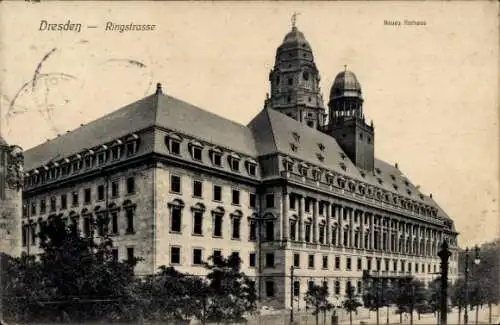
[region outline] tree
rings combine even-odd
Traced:
[[[209,259],[212,262],[205,265],[210,271],[207,277],[210,282],[208,287],[209,297],[209,309],[210,316],[216,320],[227,323],[233,320],[241,320],[246,313],[250,313],[256,310],[256,303],[257,297],[254,283],[244,273],[240,272],[241,260],[237,254],[233,254],[226,258],[219,256],[213,256]]]
[[[348,280],[347,284],[346,293],[346,298],[343,302],[343,308],[347,311],[349,312],[350,320],[350,324],[352,325],[352,312],[354,312],[358,310],[356,309],[362,305],[357,299],[356,292],[355,294],[355,289]]]
[[[465,301],[465,283],[464,279],[460,278],[451,286],[450,291],[450,297],[451,305],[455,307],[458,307],[458,318],[461,319],[462,308],[464,307]]]
[[[320,286],[315,284],[309,288],[304,298],[308,306],[312,306],[313,310],[312,314],[315,315],[316,321],[316,325],[320,324],[319,323],[319,315],[321,311],[325,312],[333,307],[328,301],[328,297],[329,295],[327,286]]]
[[[108,318],[112,315],[120,318],[129,317],[134,305],[130,303],[129,291],[129,285],[134,282],[133,269],[138,259],[126,262],[114,261],[112,251],[112,240],[105,234],[97,241],[92,237],[83,239],[75,227],[69,226],[59,217],[52,217],[47,223],[42,224],[39,235],[41,251],[38,262],[34,256],[25,256],[11,260],[8,270],[9,274],[8,296],[15,297],[17,305],[22,307],[27,314],[21,315],[16,308],[12,309],[18,317],[39,319],[70,318],[77,319],[82,317],[89,318]],[[94,227],[99,224],[94,223]]]

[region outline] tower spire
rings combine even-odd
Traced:
[[[296,28],[296,23],[297,17],[300,13],[295,12],[292,14],[291,21],[292,25],[292,29]]]

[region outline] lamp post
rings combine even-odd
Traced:
[[[468,290],[469,272],[469,248],[466,248],[465,253],[465,278],[464,285],[465,289],[464,298],[465,311],[464,312],[464,325],[468,325],[468,304],[469,294]],[[479,252],[479,247],[475,245],[475,253],[474,264],[477,265],[480,263]]]
[[[290,325],[293,325],[294,321],[294,313],[293,309],[294,305],[293,303],[294,295],[294,265],[290,266],[290,281],[291,279],[290,288],[291,292],[290,293],[290,302],[291,306],[290,317]]]
[[[447,302],[448,294],[447,296],[448,278],[448,261],[451,255],[447,241],[443,241],[441,246],[441,250],[437,253],[441,260],[441,283],[440,306],[440,325],[447,325],[447,315],[448,309]]]

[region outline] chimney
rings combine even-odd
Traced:
[[[395,168],[398,169],[399,169],[397,161],[395,164]]]
[[[431,195],[429,195],[432,200],[433,195],[432,197],[432,193],[429,194]]]

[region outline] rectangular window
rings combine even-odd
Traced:
[[[50,209],[52,212],[56,210],[56,199],[55,197],[51,197],[50,200]]]
[[[112,233],[114,234],[118,234],[118,212],[114,211],[111,213],[112,225]]]
[[[249,266],[251,267],[255,267],[256,265],[256,254],[254,253],[250,253],[249,256]]]
[[[359,258],[357,260],[357,270],[359,270],[357,271],[362,270],[362,260],[363,259]]]
[[[118,262],[119,255],[118,254],[118,250],[117,248],[113,248],[111,254],[112,252],[112,259],[114,262]]]
[[[197,180],[194,180],[193,183],[193,196],[196,197],[201,198],[202,196],[202,182]]]
[[[135,141],[131,141],[126,144],[127,151],[127,155],[134,155],[137,151],[137,142]]]
[[[222,254],[221,250],[214,250],[213,253],[213,258],[216,259],[221,257],[222,255]]]
[[[269,241],[273,241],[274,239],[274,222],[272,221],[266,221],[266,240]]]
[[[84,237],[90,237],[91,231],[91,227],[90,218],[88,217],[84,217],[84,222],[83,229]]]
[[[127,247],[127,261],[130,263],[132,263],[134,260],[135,259],[134,254],[134,248],[132,247]]]
[[[239,205],[240,203],[240,191],[238,190],[233,189],[232,192],[232,204]]]
[[[221,166],[222,164],[221,154],[217,153],[214,152],[213,155],[213,164],[216,166]]]
[[[180,155],[180,143],[177,141],[171,140],[170,145],[170,150],[172,154]]]
[[[253,241],[256,240],[257,228],[257,226],[256,221],[252,220],[250,221],[249,222],[249,240]]]
[[[100,201],[104,200],[105,196],[105,190],[104,185],[99,185],[98,188],[98,196],[97,200]]]
[[[249,175],[254,176],[256,175],[256,166],[253,164],[249,164],[248,167],[248,171]]]
[[[113,181],[111,185],[111,195],[114,199],[115,198],[119,196],[119,182],[117,181]]]
[[[335,258],[335,269],[338,269],[336,270],[340,269],[340,258],[341,257],[337,256]]]
[[[181,209],[177,207],[175,207],[171,209],[171,226],[170,230],[173,232],[181,232]]]
[[[89,204],[91,201],[91,190],[92,189],[88,188],[84,190],[84,202],[85,204]]]
[[[240,218],[233,218],[232,223],[233,223],[232,236],[233,239],[239,239],[240,237],[240,226],[241,222]]]
[[[40,212],[41,214],[45,214],[46,212],[46,203],[45,199],[41,199],[40,202]]]
[[[274,292],[275,294],[274,287],[274,282],[272,281],[266,281],[265,284],[266,296],[269,297],[274,297]]]
[[[203,215],[201,211],[195,211],[193,217],[193,234],[198,235],[202,235],[202,225]]]
[[[222,201],[222,187],[217,185],[214,185],[213,188],[213,200],[216,201]]]
[[[171,192],[177,193],[181,193],[181,181],[180,177],[175,175],[171,175]]]
[[[300,268],[300,254],[298,253],[294,253],[293,263],[294,267],[299,268]]]
[[[37,205],[35,201],[31,203],[31,215],[33,216],[37,214]]]
[[[266,253],[266,267],[270,268],[274,267],[274,254],[272,253]]]
[[[349,257],[347,258],[346,259],[346,268],[347,270],[351,270],[351,258]]]
[[[222,215],[218,214],[217,213],[214,217],[214,221],[213,236],[216,237],[222,237]]]
[[[266,197],[266,208],[274,208],[274,194],[267,194]]]
[[[193,249],[193,264],[196,265],[201,265],[202,263],[202,250],[200,249]]]
[[[300,282],[298,281],[294,281],[293,286],[293,295],[296,297],[298,297],[300,293]]]
[[[79,197],[78,192],[73,192],[72,195],[72,205],[73,207],[77,207],[79,204]]]
[[[126,232],[128,234],[133,234],[134,232],[134,209],[130,208],[128,210],[127,208],[125,212],[126,214],[127,227]]]
[[[180,252],[180,247],[171,247],[170,256],[170,263],[173,264],[180,264],[180,257],[181,259]]]
[[[312,254],[311,253],[308,257],[308,267],[310,268],[314,268],[314,255]]]
[[[112,146],[111,152],[111,156],[112,160],[118,160],[120,157],[121,153],[120,146],[114,146],[113,148]]]
[[[328,269],[328,256],[326,255],[324,255],[322,261],[322,268],[324,269]]]
[[[372,261],[371,259],[367,259],[367,270],[371,270],[372,268]]]
[[[126,182],[127,194],[134,194],[135,192],[135,181],[134,177],[129,177]]]
[[[202,149],[198,147],[193,147],[193,158],[194,160],[201,161],[202,159]]]
[[[239,171],[239,160],[237,159],[232,158],[231,160],[230,158],[230,165],[232,170],[235,171]]]
[[[256,195],[253,193],[249,193],[249,207],[252,208],[256,208]]]
[[[63,210],[67,209],[67,196],[68,195],[64,194],[62,195],[61,196],[61,209]]]
[[[289,202],[290,208],[291,210],[295,210],[296,208],[296,197],[292,195],[290,195],[289,198]]]

